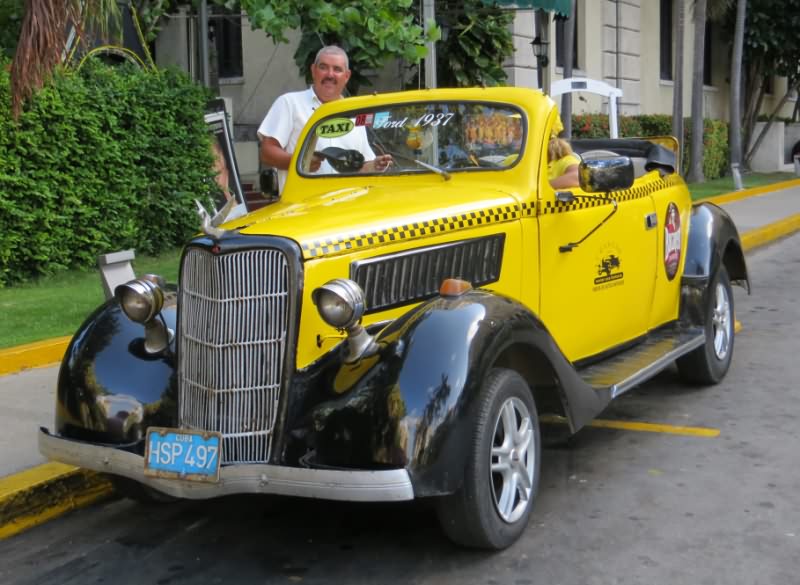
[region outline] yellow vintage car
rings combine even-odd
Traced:
[[[560,123],[554,101],[537,91],[514,88],[413,91],[340,100],[320,106],[305,128],[280,200],[239,217],[202,211],[203,231],[185,246],[177,288],[151,275],[124,284],[75,334],[59,376],[55,429],[40,432],[40,449],[47,457],[109,474],[129,494],[153,498],[205,498],[238,493],[276,494],[358,501],[434,499],[442,527],[451,539],[466,546],[499,549],[514,543],[526,526],[536,499],[541,450],[539,416],[557,415],[576,433],[615,398],[675,362],[687,382],[713,385],[728,372],[734,346],[733,284],[750,285],[736,227],[723,210],[709,203],[694,204],[678,172],[675,139],[575,140],[572,147],[581,155],[579,188],[557,191],[548,182],[547,144]]]

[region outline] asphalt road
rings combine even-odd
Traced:
[[[750,298],[736,288],[737,314],[745,328],[737,338],[733,367],[723,384],[705,389],[683,387],[672,370],[618,400],[601,418],[719,429],[717,438],[593,428],[584,429],[566,445],[544,450],[540,493],[530,525],[520,541],[506,551],[493,554],[457,549],[441,535],[431,509],[421,505],[360,505],[264,497],[232,497],[211,502],[192,502],[152,508],[121,499],[79,511],[0,543],[0,583],[8,584],[243,584],[464,584],[555,585],[662,584],[787,585],[800,582],[800,458],[798,454],[800,409],[797,382],[800,377],[800,302],[800,234],[749,256],[754,293]]]

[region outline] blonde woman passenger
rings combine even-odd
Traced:
[[[581,160],[573,151],[568,141],[558,137],[551,137],[548,147],[548,176],[551,186],[555,189],[566,189],[579,187],[579,176],[578,171]]]

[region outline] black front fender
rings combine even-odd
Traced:
[[[71,340],[61,365],[57,387],[56,430],[58,434],[73,438],[108,444],[132,444],[140,442],[147,426],[176,426],[177,418],[174,343],[166,351],[152,356],[144,351],[144,326],[131,321],[121,310],[116,300],[111,299],[98,308],[82,325]],[[175,331],[175,313],[174,294],[170,294],[161,314],[170,328]]]
[[[726,268],[732,283],[740,285],[750,292],[750,284],[741,241],[733,220],[724,210],[716,205],[707,202],[696,204],[692,211],[684,272],[682,280],[681,319],[696,324],[704,323],[709,282],[712,277],[723,264]]]
[[[719,206],[706,202],[693,205],[683,278],[685,283],[692,284],[699,282],[707,282],[723,263],[726,267],[732,282],[740,285],[751,291],[741,240],[732,218]]]
[[[546,379],[560,397],[568,417],[578,426],[599,412],[604,405],[596,393],[582,382],[558,349],[543,324],[525,307],[507,298],[480,290],[455,298],[438,298],[421,305],[383,330],[377,338],[380,353],[352,366],[342,365],[334,377],[333,390],[342,394],[339,398],[321,403],[312,412],[317,462],[324,465],[372,468],[379,466],[408,468],[417,497],[452,492],[460,486],[472,443],[481,385],[491,367],[518,367],[526,379]],[[528,372],[531,367],[548,371]]]

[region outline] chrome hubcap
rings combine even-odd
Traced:
[[[501,407],[494,431],[490,467],[492,491],[495,506],[498,513],[503,520],[509,523],[517,521],[524,513],[530,500],[534,476],[535,462],[534,435],[530,414],[525,404],[517,398],[509,398]]]
[[[732,336],[732,323],[731,306],[727,290],[721,283],[717,283],[715,291],[715,302],[712,314],[712,331],[715,355],[718,360],[725,359],[730,349],[730,344]]]

